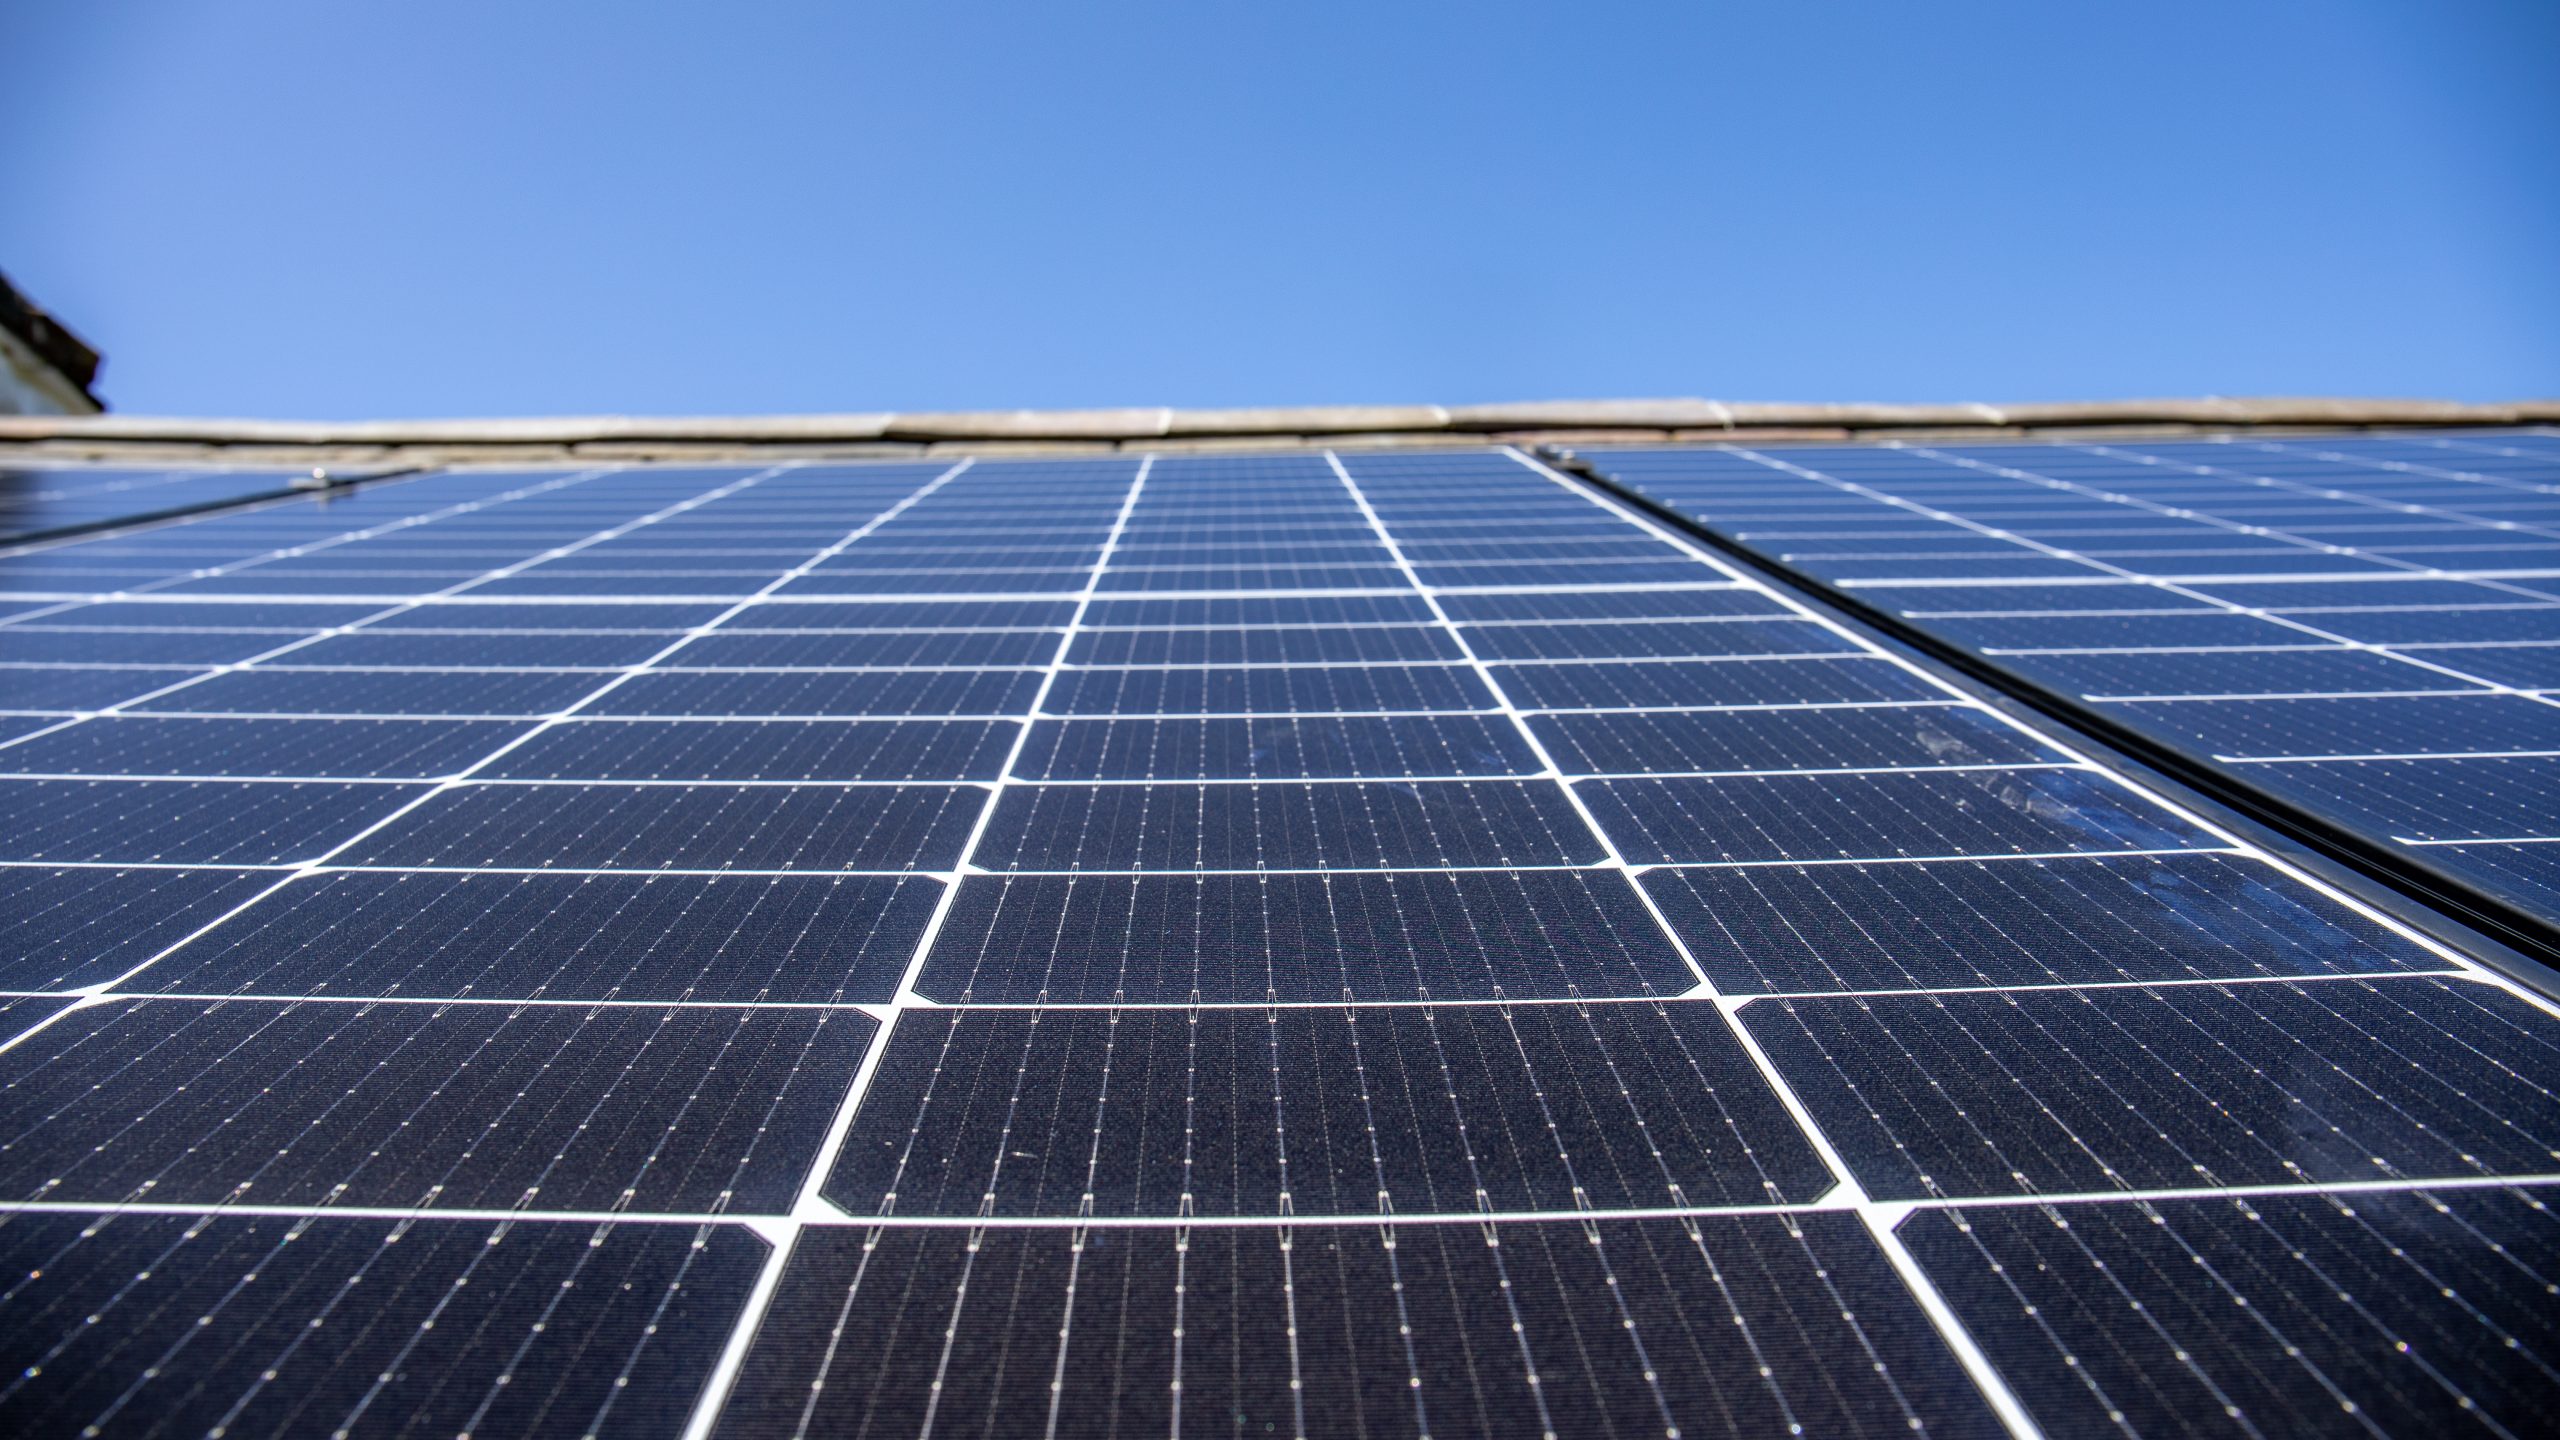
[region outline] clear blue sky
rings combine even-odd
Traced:
[[[2544,0],[1748,3],[909,4],[491,0],[14,0],[0,11],[0,267],[109,354],[102,390],[123,411],[325,417],[1505,399],[1669,393],[1756,399],[2026,399],[2200,393],[2363,393],[2490,399],[2560,391],[2560,5]]]

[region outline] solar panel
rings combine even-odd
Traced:
[[[1593,458],[1605,472],[1758,552],[2355,829],[2560,921],[2560,807],[2551,803],[2560,757],[2560,458],[2543,435],[2489,433],[1989,446],[1797,447],[1609,451]]]
[[[2560,1018],[2540,996],[1588,487],[1503,450],[440,472],[317,504],[253,507],[0,557],[0,714],[0,1096],[0,1421],[20,1433],[609,1434],[1966,1435],[2436,1425],[2525,1433],[2560,1395],[2548,1278],[2560,1272]],[[2037,551],[2014,573],[1876,574],[1996,627],[2069,619],[2170,642],[2029,648],[2177,667],[2227,634],[2416,581],[2231,571],[2320,590],[2235,608],[2103,574],[2084,586]],[[1724,451],[1760,521],[1813,527],[1852,564],[1910,559],[1907,510]],[[2326,642],[2247,650],[2296,666],[2408,665],[2397,650]],[[2353,669],[2268,668],[2271,680],[2366,684]],[[2114,503],[2067,494],[2069,527]]]

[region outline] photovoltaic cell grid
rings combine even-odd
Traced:
[[[10,834],[0,841],[0,1250],[0,1416],[18,1433],[618,1433],[1956,1434],[2532,1427],[2554,1398],[2555,1019],[2548,1007],[1515,454],[1467,453],[450,473],[0,556]]]
[[[2552,919],[2560,918],[2560,436],[2521,431],[2204,440],[2172,443],[1735,448],[1595,452],[1604,472],[1758,550],[2368,835],[2400,846]]]

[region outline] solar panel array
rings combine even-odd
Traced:
[[[2560,921],[2560,435],[2525,431],[2134,443],[1609,451],[1594,457],[1605,472],[1775,559],[2239,774]]]
[[[2558,1018],[2540,999],[1520,455],[1472,452],[451,473],[0,555],[0,783],[14,821],[0,841],[0,1425],[23,1434],[1820,1434],[2532,1430],[2560,1396]]]

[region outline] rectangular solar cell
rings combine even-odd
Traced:
[[[2416,979],[1779,1000],[1749,1006],[1745,1020],[1873,1194],[1907,1198],[2542,1174],[2560,1159],[2560,1130],[2548,1081],[2560,1044],[2560,1020],[2508,992],[2469,980]]]
[[[1081,669],[1062,672],[1044,704],[1049,713],[1069,715],[1301,714],[1488,710],[1495,705],[1482,680],[1462,665],[1408,665]]]
[[[1423,777],[1533,774],[1545,768],[1508,719],[1498,716],[1452,714],[1279,716],[1268,717],[1085,719],[1038,722],[1014,768],[1018,777],[1043,781]]]
[[[1247,787],[1194,784],[1092,787],[1054,785],[1000,792],[975,863],[1000,870],[1283,870],[1499,867],[1590,864],[1602,858],[1602,847],[1581,824],[1562,788],[1551,782],[1435,780],[1424,781],[1319,783],[1270,782]]]
[[[1922,768],[2062,760],[2063,754],[1975,711],[1948,706],[1925,705],[1900,707],[1572,713],[1534,716],[1532,731],[1567,772],[1591,774]]]
[[[764,721],[727,725],[672,718],[638,718],[626,720],[579,719],[531,732],[525,742],[496,756],[480,773],[492,778],[555,780],[844,781],[949,781],[994,779],[1014,743],[1021,722],[1009,720],[849,719]]]
[[[1832,1178],[1767,1088],[1712,1005],[1616,1004],[918,1012],[900,1019],[825,1193],[851,1214],[1258,1216],[1559,1211],[1811,1200]]]
[[[875,1022],[854,1011],[546,1005],[122,1000],[73,1012],[0,1054],[0,1076],[26,1115],[13,1140],[14,1199],[111,1203],[133,1200],[602,1212],[626,1208],[693,1213],[786,1210]]]
[[[752,785],[705,783],[558,785],[490,782],[443,790],[339,857],[348,863],[395,867],[754,870],[936,870],[950,868],[985,795],[977,788],[942,785]]]
[[[668,671],[640,675],[586,706],[585,713],[600,715],[684,717],[980,716],[1024,714],[1040,684],[1038,672],[1023,669],[955,670],[841,671],[784,670]]]
[[[2086,1204],[1920,1212],[1905,1228],[1908,1244],[2050,1434],[2111,1429],[2150,1434],[2239,1427],[2308,1433],[2348,1423],[2369,1434],[2534,1433],[2560,1401],[2560,1382],[2539,1359],[2560,1350],[2548,1279],[2560,1266],[2549,1187],[2171,1200],[2139,1205]]]
[[[743,1310],[765,1247],[739,1227],[246,1216],[16,1214],[0,1230],[0,1263],[21,1280],[7,1298],[14,1352],[35,1360],[0,1393],[0,1425],[17,1435],[155,1433],[201,1428],[229,1434],[519,1434],[566,1428],[586,1433],[668,1435],[713,1371],[723,1333]]]
[[[268,865],[313,861],[424,794],[424,786],[323,782],[153,781],[0,778],[0,811],[14,818],[9,835],[0,838],[0,859],[24,861]]]
[[[1101,1434],[1579,1435],[1997,1435],[1999,1427],[1855,1222],[1824,1215],[1560,1224],[1094,1231],[811,1228],[769,1312],[785,1321],[758,1338],[717,1434],[741,1437],[794,1433],[943,1433],[995,1437],[1053,1413]]]
[[[2291,882],[2259,861],[2216,853],[2167,853],[2134,857],[2096,856],[1910,864],[1661,868],[1645,873],[1642,883],[1717,989],[1726,994],[1918,990],[2343,974],[2446,967],[2446,961],[2373,919]]]
[[[1251,1003],[1679,994],[1694,978],[1625,878],[1604,869],[1251,875],[1043,876],[966,879],[916,983],[921,994],[940,1003]]]
[[[181,716],[152,713],[94,717],[0,749],[0,771],[15,774],[310,779],[428,779],[457,773],[530,728],[523,721]]]
[[[131,983],[134,990],[215,995],[698,1002],[779,1005],[874,1003],[889,1001],[939,898],[940,887],[929,878],[865,876],[697,876],[335,872],[299,879],[157,963]]]
[[[1985,769],[1582,781],[1575,788],[1628,859],[1638,864],[1919,858],[2107,852],[2211,847],[2213,840],[2192,826],[2079,769]]]

